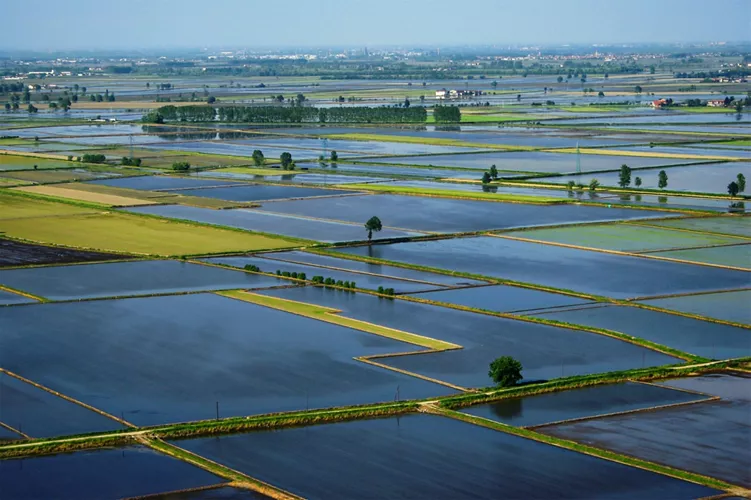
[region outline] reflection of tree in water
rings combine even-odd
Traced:
[[[631,201],[631,196],[628,194],[620,194],[619,197],[620,201],[622,201],[626,202]]]
[[[523,398],[514,398],[490,405],[491,412],[501,421],[510,421],[522,415],[523,411]]]
[[[659,196],[658,199],[658,203],[663,204],[667,204],[668,202],[668,198],[665,196]]]
[[[451,126],[437,126],[435,127],[435,131],[454,132],[460,132],[461,130],[461,126],[455,125]]]
[[[731,202],[729,206],[729,212],[735,212],[744,213],[745,211],[745,206],[744,202]]]
[[[590,199],[595,199],[599,198],[599,195],[594,191],[590,191],[589,190],[588,195]]]
[[[482,188],[483,192],[490,193],[497,193],[498,187],[496,186],[483,185]]]

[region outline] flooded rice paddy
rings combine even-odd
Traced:
[[[0,270],[0,284],[23,290],[53,300],[64,300],[122,296],[190,292],[209,290],[243,288],[255,288],[279,285],[282,281],[275,278],[183,262],[162,260],[117,263],[85,264],[68,266]]]
[[[674,358],[614,339],[591,333],[525,322],[400,300],[381,299],[377,297],[311,287],[268,290],[259,293],[266,295],[321,305],[341,310],[345,316],[461,345],[461,350],[379,359],[381,363],[465,387],[483,387],[491,384],[486,368],[499,352],[512,356],[523,364],[525,380],[549,379],[564,375],[584,374],[673,363]]]
[[[712,359],[724,359],[751,356],[751,335],[748,330],[726,325],[634,307],[612,306],[594,306],[547,313],[533,313],[537,316],[549,319],[613,330],[642,338],[686,352]]]
[[[749,386],[750,380],[745,376],[715,374],[666,382],[665,386],[691,390],[719,396],[720,400],[693,405],[612,417],[546,428],[544,432],[560,437],[612,450],[690,471],[719,478],[747,488],[751,485],[751,470],[747,467],[751,456],[751,434],[749,430],[749,416],[751,405]]]
[[[392,401],[398,386],[402,399],[420,399],[454,393],[452,389],[356,361],[355,356],[413,351],[417,346],[213,294],[196,294],[146,298],[107,300],[10,307],[0,315],[0,366],[140,426],[216,418],[216,402],[222,417]]]
[[[745,324],[751,324],[751,310],[748,306],[751,302],[751,290],[743,290],[745,291],[727,292],[684,296],[642,301],[647,304],[676,311]]]
[[[431,415],[410,415],[405,417],[350,422],[178,442],[182,446],[189,450],[310,499],[337,498],[403,498],[409,492],[418,492],[426,498],[500,498],[603,498],[607,499],[644,498],[693,498],[715,493],[711,489],[675,479],[458,421]],[[354,455],[368,457],[367,461],[353,460]]]
[[[628,298],[680,293],[724,290],[749,286],[751,278],[746,272],[618,255],[538,244],[493,237],[476,237],[447,240],[413,242],[344,248],[339,251],[363,257],[371,257],[506,279],[537,284],[616,298]],[[597,270],[608,269],[607,274]]]
[[[83,500],[99,500],[103,498],[123,498],[140,496],[161,492],[199,487],[224,482],[221,478],[184,462],[158,453],[142,446],[134,446],[125,448],[89,451],[19,460],[0,460],[0,489],[8,499],[21,498],[56,498],[64,491],[66,496]]]
[[[547,424],[574,419],[588,418],[615,413],[628,412],[658,406],[704,400],[708,398],[698,394],[675,390],[650,384],[628,382],[615,384],[597,386],[523,397],[512,398],[493,403],[474,406],[460,410],[465,413],[501,422],[510,425],[526,427]]]
[[[332,221],[312,219],[290,215],[263,212],[256,209],[217,210],[177,205],[162,205],[156,206],[128,208],[130,212],[156,215],[205,223],[239,228],[254,231],[272,233],[297,238],[327,242],[363,241],[368,237],[362,223],[343,223]],[[424,235],[420,232],[385,228],[373,236],[375,240]],[[336,212],[336,216],[342,215]]]

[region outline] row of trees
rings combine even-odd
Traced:
[[[161,107],[145,115],[142,120],[146,123],[164,123],[169,121],[198,122],[214,121],[217,117],[221,122],[248,123],[324,123],[328,122],[339,123],[426,123],[427,113],[425,107],[374,107],[326,108],[303,107],[253,106],[255,107],[237,106],[214,108],[210,106],[186,106],[178,107],[169,105]],[[457,107],[452,113],[458,117],[454,120],[459,121],[460,113]]]

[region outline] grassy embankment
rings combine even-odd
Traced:
[[[341,316],[342,311],[332,308],[285,299],[256,294],[251,292],[237,290],[216,292],[220,295],[271,308],[338,325],[397,340],[433,350],[446,350],[461,349],[459,345],[374,324]]]
[[[52,201],[24,193],[12,193],[7,191],[0,192],[0,231],[7,237],[26,241],[63,246],[79,249],[159,256],[172,256],[253,251],[269,249],[290,248],[300,246],[302,240],[269,236],[251,232],[142,215],[121,213],[99,204]]]

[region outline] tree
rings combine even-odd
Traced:
[[[741,173],[740,172],[737,176],[737,183],[739,192],[743,192],[745,191],[746,181],[745,176]]]
[[[601,98],[605,96],[604,92],[603,91],[599,91],[598,96],[599,97]]]
[[[489,173],[493,180],[496,180],[498,177],[498,172],[497,168],[495,164],[494,164],[492,165],[491,165]]]
[[[520,362],[509,356],[501,356],[490,363],[488,375],[499,387],[508,387],[516,385],[523,378],[521,374],[522,370],[522,366]]]
[[[488,172],[484,172],[482,178],[482,182],[483,184],[487,184],[491,182],[491,176]]]
[[[280,156],[280,160],[282,168],[282,169],[287,170],[288,170],[292,163],[292,155],[288,152],[283,152]]]
[[[213,96],[209,96],[207,99],[207,103],[210,104],[214,104],[216,102],[216,98]]]
[[[498,82],[494,80],[494,81],[491,82],[491,85],[494,89],[497,88],[498,84]]]
[[[568,191],[573,191],[574,188],[576,184],[574,181],[568,181],[566,185]]]
[[[590,182],[589,186],[589,190],[593,192],[601,185],[597,179],[592,179]]]
[[[405,108],[409,108],[411,104],[408,98],[406,96],[405,99],[403,103],[403,107]]]
[[[28,113],[37,113],[38,109],[31,104],[28,104],[27,109]]]
[[[637,176],[634,181],[634,183],[636,187],[640,187],[642,184],[642,180],[641,178]]]
[[[634,87],[635,93],[642,93],[643,88],[639,85],[637,85]]]
[[[631,181],[631,169],[625,163],[621,167],[619,175],[619,184],[622,189],[630,185]]]
[[[562,83],[563,79],[563,77],[562,76],[558,76],[557,78],[557,82],[560,83]]]
[[[368,233],[368,241],[370,242],[372,239],[372,235],[373,231],[378,232],[382,230],[382,224],[380,220],[377,216],[373,216],[365,223],[365,227]]]
[[[172,164],[172,169],[179,172],[185,172],[189,170],[191,165],[187,162],[176,162]]]
[[[264,156],[261,150],[257,149],[253,151],[252,156],[253,161],[255,166],[259,167],[263,165],[265,160]]]
[[[665,170],[661,170],[658,175],[658,186],[660,189],[664,189],[668,184],[668,178],[667,174]]]
[[[739,185],[734,181],[729,184],[727,189],[730,196],[734,197],[738,194],[739,190]]]
[[[338,160],[338,153],[334,150],[332,150],[330,154],[330,158],[331,162],[337,162]]]

